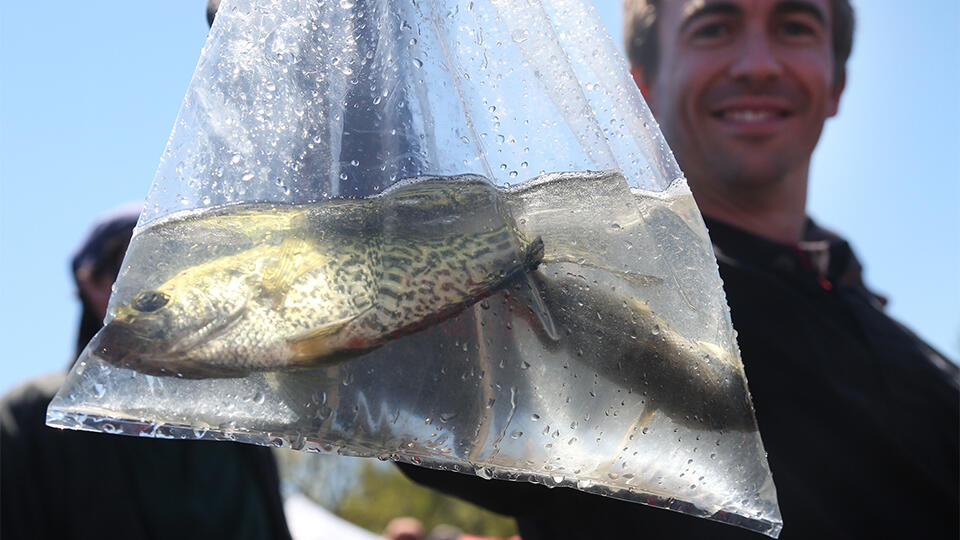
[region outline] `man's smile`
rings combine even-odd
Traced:
[[[710,109],[710,116],[719,122],[723,129],[734,134],[747,135],[759,135],[771,133],[783,129],[787,120],[794,116],[795,109],[786,101],[778,98],[764,97],[749,97],[728,100]]]

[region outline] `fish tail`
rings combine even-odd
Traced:
[[[543,261],[545,250],[542,238],[539,236],[528,245],[523,257],[523,268],[529,271],[535,270]]]

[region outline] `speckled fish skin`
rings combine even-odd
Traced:
[[[110,363],[151,374],[190,378],[237,377],[253,372],[328,365],[363,354],[390,341],[442,321],[503,287],[511,278],[536,268],[543,255],[542,242],[523,240],[502,208],[500,191],[480,176],[432,177],[405,182],[374,198],[300,205],[239,205],[195,213],[181,223],[165,222],[163,227],[193,226],[216,227],[242,214],[246,219],[233,219],[238,223],[256,223],[258,212],[290,225],[270,233],[271,242],[185,268],[157,288],[141,291],[128,304],[117,307],[115,316],[99,334],[93,350]]]

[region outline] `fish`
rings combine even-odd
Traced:
[[[355,358],[392,341],[444,321],[535,270],[544,256],[542,239],[529,240],[519,232],[502,202],[503,193],[480,175],[463,175],[455,177],[424,177],[399,183],[377,196],[364,199],[328,200],[310,204],[244,203],[173,216],[134,236],[148,235],[181,241],[186,236],[228,238],[243,247],[233,252],[221,254],[183,268],[158,285],[140,290],[128,301],[111,310],[115,313],[90,344],[95,354],[111,364],[146,374],[187,378],[243,377],[251,373],[324,367]],[[555,333],[548,315],[544,313],[545,326]]]
[[[645,400],[645,412],[637,419],[635,431],[640,431],[658,411],[679,424],[697,429],[751,431],[757,428],[742,365],[735,353],[713,343],[691,339],[682,335],[640,299],[598,287],[591,287],[580,277],[561,275],[546,282],[538,278],[546,303],[555,316],[556,323],[570,334],[571,339],[545,345],[548,351],[561,357],[587,363],[601,376],[617,387],[630,388]],[[586,348],[590,355],[580,354]],[[585,305],[591,306],[590,310],[581,309]]]

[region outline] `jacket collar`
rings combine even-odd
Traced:
[[[863,268],[847,241],[835,233],[818,225],[811,219],[807,217],[802,240],[795,244],[783,244],[761,237],[719,220],[704,216],[718,261],[741,266],[753,266],[792,278],[814,283],[826,290],[832,290],[835,283],[857,288],[867,292],[880,307],[886,304],[886,299],[869,291],[864,284],[862,276]]]

